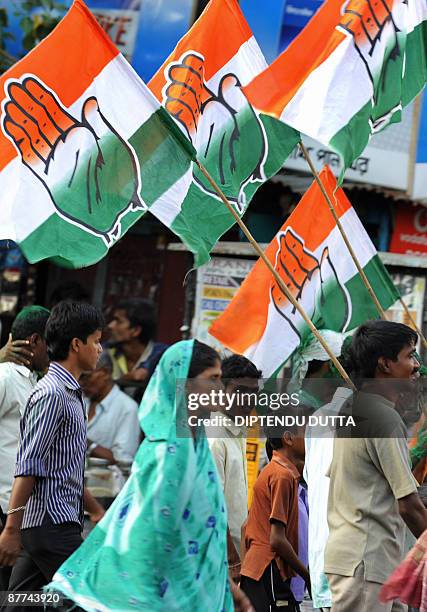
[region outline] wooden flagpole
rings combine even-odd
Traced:
[[[299,313],[313,334],[322,346],[335,366],[341,376],[352,389],[356,390],[354,385],[349,376],[329,346],[310,319],[301,305],[292,294],[261,248],[252,235],[247,227],[214,180],[206,168],[196,159],[197,165],[216,193],[232,215],[259,257],[261,258],[273,276],[282,291],[294,307]]]
[[[399,299],[399,300],[405,311],[408,318],[419,335],[420,338],[425,348],[427,348],[427,340],[424,335],[420,328],[419,328],[410,311],[407,305],[404,301],[404,300],[401,295]]]
[[[364,283],[382,319],[387,320],[386,314],[379,301],[350,243],[343,227],[337,214],[334,206],[322,182],[318,173],[315,168],[308,152],[304,144],[300,141],[299,145],[314,177],[333,215],[345,243],[353,260]],[[414,328],[419,335],[425,347],[427,348],[427,341],[423,333],[414,320],[406,304],[400,295],[399,299],[406,313]]]
[[[380,303],[352,247],[339,218],[332,202],[322,182],[318,173],[315,168],[308,152],[304,144],[300,141],[299,145],[305,158],[316,181],[327,203],[350,254],[363,281],[382,319],[386,320],[385,312]]]

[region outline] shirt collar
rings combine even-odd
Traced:
[[[152,340],[149,340],[143,351],[138,358],[133,368],[136,369],[140,364],[148,359],[151,355],[153,351],[155,344]],[[125,356],[121,348],[120,344],[110,347],[109,349],[114,359],[118,359]]]
[[[72,374],[65,368],[57,362],[51,362],[49,368],[49,374],[53,374],[57,378],[68,388],[76,391],[80,390],[80,386],[78,382]]]
[[[120,391],[118,385],[114,384],[112,388],[108,394],[96,405],[96,408],[100,407],[101,409],[105,411],[109,409],[114,401],[117,395]],[[91,401],[87,396],[84,396],[84,402],[87,409],[89,408]]]
[[[293,476],[299,479],[300,475],[297,469],[293,463],[288,459],[282,455],[281,455],[277,452],[279,451],[273,450],[273,454],[272,461],[274,461],[284,467],[288,469],[292,472]]]

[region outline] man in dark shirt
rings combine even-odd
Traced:
[[[110,340],[111,344],[107,349],[113,365],[113,379],[127,393],[135,399],[139,401],[148,382],[167,345],[154,340],[157,326],[157,315],[154,303],[150,299],[136,298],[130,298],[118,302],[113,311],[111,320],[108,325],[111,336]]]
[[[50,581],[55,572],[82,542],[84,465],[86,449],[86,418],[81,390],[78,381],[83,371],[94,370],[102,350],[100,342],[103,323],[102,315],[91,305],[73,302],[61,302],[53,310],[46,326],[45,337],[51,362],[48,373],[36,386],[27,403],[21,423],[19,447],[14,482],[9,504],[6,525],[0,537],[0,565],[14,565],[9,586],[10,591],[26,591],[37,590]]]

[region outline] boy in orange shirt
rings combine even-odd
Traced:
[[[297,612],[299,607],[292,594],[290,584],[292,577],[298,574],[303,578],[310,591],[310,581],[308,568],[304,566],[298,557],[298,486],[304,464],[305,451],[304,442],[304,427],[293,426],[286,429],[281,438],[267,438],[273,449],[272,460],[261,472],[255,484],[252,504],[245,531],[245,540],[246,552],[242,565],[241,576],[241,587],[250,599],[257,612]]]

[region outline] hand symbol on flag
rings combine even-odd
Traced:
[[[205,59],[193,51],[182,57],[181,63],[173,63],[168,70],[168,85],[164,92],[164,101],[166,109],[182,126],[198,152],[198,158],[207,169],[228,198],[235,206],[239,213],[243,213],[247,204],[245,189],[251,182],[264,179],[263,166],[267,152],[267,143],[265,133],[260,120],[242,92],[240,81],[236,75],[230,74],[223,76],[213,92],[205,83]],[[197,168],[194,170],[194,179],[201,189],[212,194],[212,188]]]
[[[127,212],[147,210],[139,197],[140,185],[137,162],[131,149],[101,113],[96,97],[89,97],[83,104],[80,120],[75,119],[45,85],[35,77],[27,77],[21,82],[17,80],[8,83],[6,92],[8,99],[3,109],[2,128],[19,152],[23,163],[44,185],[61,217],[89,232],[100,236],[109,247],[120,237],[121,229],[120,221]]]
[[[333,330],[339,332],[345,331],[349,316],[349,300],[347,292],[340,282],[331,259],[328,247],[324,247],[320,260],[310,251],[306,248],[304,243],[301,239],[289,226],[285,232],[279,235],[280,249],[277,254],[275,268],[279,273],[289,290],[300,303],[317,328]],[[271,287],[271,298],[276,309],[287,321],[295,333],[301,338],[301,331],[305,325],[301,316],[292,305],[274,280]]]

